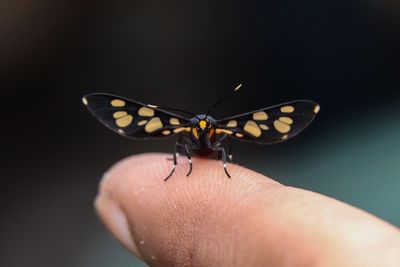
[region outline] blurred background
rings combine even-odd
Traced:
[[[366,210],[400,227],[400,123],[400,4],[395,1],[366,1],[348,0],[326,1],[147,1],[35,0],[2,1],[0,6],[0,80],[2,119],[2,166],[0,203],[2,212],[0,223],[0,266],[98,266],[145,266],[127,253],[106,231],[94,213],[93,202],[101,176],[114,162],[132,154],[157,151],[172,152],[174,138],[139,142],[122,138],[104,127],[81,104],[81,95],[93,92],[108,92],[152,104],[180,107],[201,114],[220,97],[240,83],[245,86],[215,112],[214,117],[220,118],[294,99],[311,99],[321,104],[321,111],[312,125],[298,137],[276,146],[264,146],[234,142],[234,152],[237,162],[286,184],[316,191],[336,198]]]

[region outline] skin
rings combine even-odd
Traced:
[[[400,233],[399,229],[366,212],[326,196],[297,188],[285,186],[269,178],[248,169],[232,164],[228,166],[233,179],[228,179],[224,173],[220,161],[198,158],[193,159],[194,169],[190,177],[186,177],[188,166],[186,158],[179,158],[176,171],[168,182],[163,181],[171,166],[171,162],[166,160],[171,155],[161,154],[144,154],[127,158],[116,164],[104,175],[95,204],[96,210],[106,226],[117,239],[131,252],[152,266],[364,266],[400,266]]]

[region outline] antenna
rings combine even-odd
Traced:
[[[197,115],[193,113],[179,108],[171,107],[164,107],[153,105],[148,104],[147,106],[151,108],[157,109],[161,109],[173,111],[176,111],[188,114],[193,116],[200,121],[201,120]]]
[[[224,96],[220,99],[210,108],[205,117],[205,121],[210,113],[214,111],[214,109],[226,99],[231,96],[234,92],[238,91],[242,86],[242,84],[237,85],[233,91],[231,91]]]

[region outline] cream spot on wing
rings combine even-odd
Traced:
[[[154,115],[154,110],[150,108],[146,107],[142,107],[138,110],[138,114],[143,117],[153,117]]]
[[[269,130],[269,127],[268,126],[264,124],[260,124],[259,127],[263,130]]]
[[[170,118],[170,124],[173,125],[180,125],[180,123],[178,119],[176,118]]]
[[[168,135],[171,134],[171,131],[169,130],[166,130],[162,131],[163,136],[164,135]]]
[[[123,134],[125,133],[122,129],[118,129],[118,133]]]
[[[111,101],[111,105],[114,107],[124,107],[125,105],[125,101],[119,99],[115,99]]]
[[[142,126],[146,124],[147,122],[147,120],[142,120],[137,123],[138,126]]]
[[[239,133],[235,133],[235,136],[241,138],[243,137],[243,134]]]
[[[236,127],[237,125],[237,121],[235,120],[230,120],[227,124],[226,126],[229,127]]]
[[[215,130],[216,134],[221,134],[222,133],[229,134],[230,135],[234,133],[230,130],[224,129],[220,129],[218,128]]]
[[[251,120],[248,120],[244,127],[244,130],[255,137],[259,137],[261,134],[261,130],[255,122]]]
[[[268,118],[268,116],[266,112],[262,111],[258,112],[253,113],[253,120],[267,120]]]
[[[288,135],[283,135],[285,136],[281,136],[283,137],[280,139],[285,140],[288,138]]]
[[[117,119],[128,115],[129,114],[125,111],[116,111],[118,112],[114,112],[113,115],[114,118]]]
[[[278,120],[275,120],[274,122],[274,126],[277,131],[281,133],[286,133],[290,131],[291,127],[288,125]]]
[[[88,105],[88,102],[86,98],[84,97],[83,96],[82,101],[84,105]]]
[[[191,128],[189,127],[180,127],[173,130],[174,133],[178,133],[183,131],[190,132],[191,130]]]
[[[133,117],[130,115],[128,115],[117,119],[116,122],[116,124],[120,127],[126,127],[130,125],[133,120]]]
[[[280,108],[281,112],[286,113],[290,113],[294,112],[295,108],[292,106],[284,106]]]
[[[151,108],[155,108],[154,109],[158,107],[159,106],[148,104],[147,106]]]
[[[318,113],[320,109],[320,106],[318,105],[317,104],[314,108],[314,113]]]
[[[294,122],[293,121],[291,118],[287,117],[281,117],[280,116],[279,121],[286,123],[286,124],[290,125]]]
[[[145,127],[145,131],[148,133],[151,133],[158,130],[159,129],[163,127],[163,125],[159,117],[154,117],[147,123]]]

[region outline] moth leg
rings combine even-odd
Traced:
[[[221,143],[221,141],[222,141],[228,136],[226,134],[222,135],[220,138],[216,139],[218,140],[213,143],[218,143],[216,142]],[[229,139],[230,138],[226,139],[229,140]]]
[[[226,135],[222,135],[220,138],[213,142],[212,147],[218,147],[222,145],[222,141],[226,139],[227,149],[228,150],[227,154],[227,158],[231,161],[233,160],[231,144],[231,139],[226,137],[229,137]],[[222,150],[218,151],[218,158],[222,158]]]
[[[192,170],[192,161],[189,150],[187,144],[179,144],[179,145],[184,147],[189,163],[189,170],[187,174],[186,175],[187,177],[191,174]]]
[[[177,142],[182,143],[183,136],[180,134],[178,138]],[[175,151],[176,158],[177,157],[181,156],[180,155],[180,151],[179,149]],[[174,160],[173,156],[172,158],[167,158],[168,161],[170,161]]]
[[[175,171],[177,164],[177,150],[181,147],[183,147],[184,148],[189,161],[189,171],[187,174],[188,177],[191,174],[192,170],[192,161],[191,159],[189,150],[186,144],[183,144],[177,141],[175,143],[173,157],[173,165],[172,169],[170,173],[164,180],[165,181],[167,181],[172,175]]]
[[[209,148],[215,151],[217,151],[221,152],[222,156],[222,158],[225,174],[229,177],[227,178],[231,178],[231,177],[227,170],[227,159],[226,152],[224,148],[219,146],[221,144],[218,142],[226,137],[222,137],[222,138],[215,142],[214,141],[214,145],[211,144],[208,137],[206,140],[206,143]]]
[[[183,141],[184,139],[185,143],[184,145],[181,141],[179,145],[179,146],[183,147],[185,150],[189,163],[189,170],[186,176],[189,176],[191,174],[192,170],[192,160],[190,154],[190,152],[188,146],[193,147],[193,143],[192,140],[187,137],[188,136],[181,135]]]
[[[217,154],[218,159],[221,159],[222,157],[222,151],[218,151],[218,156]]]
[[[177,158],[176,154],[177,154],[176,152],[177,148],[176,143],[174,147],[173,158],[173,164],[172,169],[170,173],[164,180],[165,183],[170,177],[171,177],[174,172],[176,168],[177,162]]]
[[[215,146],[214,147],[210,147],[211,149],[216,151],[220,151],[222,155],[222,159],[225,173],[228,177],[229,178],[231,178],[231,175],[228,173],[227,168],[227,158],[225,149],[223,147]]]
[[[227,148],[228,152],[226,153],[228,153],[228,157],[230,161],[233,161],[232,148],[231,144],[231,140],[229,137],[227,140]]]
[[[177,154],[178,144],[180,144],[177,140],[175,143],[173,155],[173,164],[172,169],[170,173],[164,180],[165,181],[167,181],[172,175],[175,171],[177,164]]]

